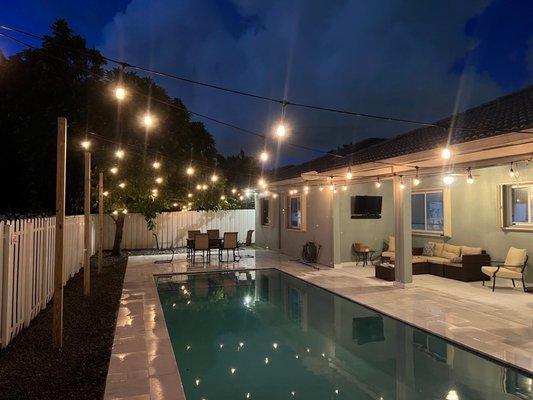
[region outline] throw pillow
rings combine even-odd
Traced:
[[[433,255],[435,245],[436,244],[432,242],[429,242],[425,243],[422,253],[423,256],[427,256],[432,257]]]
[[[456,256],[460,256],[461,254],[461,246],[452,245],[447,243],[444,245],[443,251],[450,253],[454,253]]]
[[[442,257],[443,247],[444,249],[444,243],[440,242],[436,242],[434,246],[434,252],[433,250],[434,256],[441,257]]]
[[[394,236],[389,236],[388,251],[393,252],[395,252],[395,240]]]
[[[482,253],[482,248],[478,247],[474,247],[462,246],[461,254],[464,255],[478,255]]]
[[[445,258],[450,260],[450,261],[457,257],[459,257],[454,253],[443,251],[440,257]]]

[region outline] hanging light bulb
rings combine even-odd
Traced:
[[[205,190],[204,191],[208,189],[208,185],[207,184],[203,184],[201,188],[203,189],[201,190]]]
[[[221,195],[220,198],[220,200],[224,201],[226,198],[226,196],[225,195]]]
[[[273,198],[277,198],[278,196],[278,194],[277,193],[273,193],[272,196]]]
[[[197,184],[196,186],[196,190],[201,190],[202,189],[202,185],[201,184]]]
[[[118,101],[123,100],[126,96],[126,92],[125,88],[121,86],[117,86],[115,89],[115,96]]]
[[[259,158],[261,162],[265,162],[268,161],[269,157],[268,151],[264,150],[260,153]]]
[[[325,189],[324,188],[321,184],[319,187],[319,191],[321,192]]]
[[[186,169],[186,174],[190,176],[192,176],[193,175],[195,171],[193,167],[192,166],[188,166]]]
[[[471,168],[469,166],[467,169],[467,183],[469,184],[473,184],[474,182],[474,180],[471,172]]]
[[[514,178],[516,175],[516,173],[513,167],[514,163],[512,161],[510,164],[509,174],[511,178]]]
[[[157,184],[161,184],[163,182],[163,178],[161,177],[157,177],[155,180]]]
[[[118,186],[123,189],[124,188],[126,187],[126,183],[124,182],[120,182]]]
[[[123,159],[125,155],[125,151],[121,149],[120,149],[115,152],[115,156],[119,159]]]
[[[211,179],[212,182],[217,182],[219,179],[218,175],[214,173],[213,173],[210,179]]]
[[[174,208],[178,207],[178,203],[174,202],[173,205],[173,207],[176,207]]]
[[[307,185],[303,187],[304,193],[307,194],[308,194],[310,189],[309,186],[308,187]]]
[[[351,167],[349,167],[347,172],[346,174],[346,178],[347,180],[351,180],[353,178],[353,174],[351,170]]]
[[[415,167],[416,169],[416,174],[414,179],[413,180],[413,186],[417,186],[419,185],[421,181],[419,177],[419,167]]]
[[[152,127],[154,123],[154,117],[149,113],[144,114],[144,115],[142,120],[145,127],[148,128]]]
[[[231,191],[232,194],[236,194],[237,193],[237,189],[236,188],[232,188]]]
[[[401,174],[400,176],[400,188],[401,190],[405,189],[405,185],[403,180],[403,176]]]
[[[240,201],[243,201],[244,200],[244,196],[240,195],[239,198]]]
[[[342,189],[343,191],[347,191],[348,188],[347,185],[343,185]]]
[[[118,213],[118,210],[115,210],[111,213],[114,215],[118,215],[119,211]]]
[[[276,128],[276,136],[281,139],[282,138],[284,137],[286,133],[286,129],[284,123],[280,121]]]
[[[113,174],[117,174],[118,172],[118,168],[116,167],[112,167],[111,169],[110,167],[110,172]]]
[[[88,140],[85,140],[81,142],[81,146],[84,150],[88,150],[90,148],[91,144],[92,143]]]
[[[161,167],[161,163],[157,161],[154,161],[152,165],[153,168],[157,170],[158,169]]]
[[[159,189],[155,188],[151,190],[152,194],[158,195],[156,194],[158,194],[158,190]]]
[[[187,197],[190,198],[194,197],[193,196],[193,194],[192,193],[188,193]]]
[[[125,208],[122,212],[123,214],[127,214],[128,212],[127,208],[126,210]]]
[[[264,177],[263,179],[262,177],[258,179],[258,186],[262,187],[263,185],[264,187],[265,183]]]
[[[443,149],[441,153],[441,158],[446,160],[450,159],[452,154],[451,150],[447,147]]]
[[[450,174],[445,174],[443,178],[443,183],[447,185],[451,185],[454,182],[455,178]]]
[[[375,184],[376,188],[380,188],[381,186],[380,178],[378,177],[377,176],[377,180]]]
[[[104,197],[105,195],[106,197],[109,195],[109,191],[105,191],[102,193]]]

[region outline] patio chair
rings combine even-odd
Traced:
[[[223,240],[219,248],[219,261],[223,263],[222,255],[224,250],[226,250],[227,258],[226,262],[229,262],[229,251],[231,250],[233,253],[233,262],[239,261],[240,257],[237,256],[236,251],[238,248],[238,240],[237,242],[238,232],[225,232]]]
[[[493,282],[492,289],[493,293],[495,289],[496,278],[512,279],[513,287],[516,287],[515,283],[515,279],[520,279],[522,283],[523,289],[525,292],[527,291],[524,280],[524,272],[527,265],[528,257],[526,253],[526,249],[519,249],[511,247],[508,252],[505,260],[503,264],[499,264],[495,266],[482,266],[481,270],[486,275],[492,278]],[[483,287],[485,282],[483,280]]]
[[[202,232],[199,230],[189,230],[187,233],[187,240],[188,238],[187,245],[187,258],[190,258],[192,253],[193,247],[193,243],[190,241],[193,241],[195,237],[196,234],[200,234]]]
[[[220,233],[219,229],[213,229],[209,230],[208,228],[207,232],[209,239],[218,239],[220,234]]]
[[[194,236],[194,246],[192,250],[192,263],[195,263],[196,252],[200,251],[202,252],[203,262],[210,262],[210,258],[209,239],[207,233],[199,233]],[[206,255],[207,252],[207,257]]]

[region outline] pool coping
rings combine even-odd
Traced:
[[[161,264],[133,262],[131,266],[129,257],[117,319],[112,352],[106,384],[104,400],[128,399],[133,400],[172,399],[182,400],[186,399],[177,361],[175,357],[156,285],[156,276],[183,275],[228,272],[241,272],[255,270],[276,270],[356,304],[437,337],[460,348],[480,356],[501,366],[515,369],[528,376],[533,377],[533,371],[511,362],[504,360],[424,327],[391,314],[376,307],[353,299],[317,283],[310,281],[307,277],[297,276],[299,272],[313,272],[301,266],[292,265],[241,267],[230,269],[219,268],[206,270],[172,271],[162,272]],[[133,351],[124,351],[128,340],[134,341],[139,335],[144,339],[136,342]],[[149,313],[144,313],[144,307],[148,307]],[[142,303],[143,307],[139,308],[137,303]],[[132,386],[132,380],[136,380]]]

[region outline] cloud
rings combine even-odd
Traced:
[[[487,76],[470,67],[459,73],[453,70],[456,61],[466,56],[474,45],[464,31],[466,22],[483,12],[488,2],[484,0],[461,2],[406,2],[401,0],[357,1],[284,1],[252,2],[245,0],[225,3],[214,1],[133,0],[123,12],[117,14],[105,28],[100,49],[111,56],[192,78],[278,98],[285,96],[291,100],[370,113],[430,121],[449,115],[455,109],[463,109],[501,94],[500,87]],[[408,125],[381,122],[289,107],[287,111],[293,141],[323,149],[330,149],[342,144],[372,136],[389,137],[412,128]],[[222,93],[165,79],[158,81],[166,86],[171,94],[182,98],[191,109],[261,132],[269,132],[280,114],[279,105]],[[230,154],[242,147],[247,151],[256,151],[262,145],[257,140],[208,122],[207,127],[215,134],[218,148]],[[287,148],[281,160],[295,161],[319,155]]]

